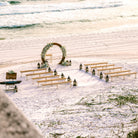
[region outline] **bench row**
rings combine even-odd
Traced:
[[[38,87],[40,83],[42,83],[41,86],[54,85],[56,85],[58,87],[59,84],[66,84],[70,83],[70,87],[72,84],[72,82],[70,78],[71,77],[65,78],[63,73],[62,72],[61,77],[60,79],[59,77],[60,75],[57,75],[57,72],[56,74],[52,74],[55,72],[51,71],[47,71],[46,67],[45,69],[39,69],[29,70],[19,71],[22,73],[32,72],[34,73],[25,74],[26,76],[26,78],[30,76],[40,75],[38,76],[40,77],[33,77],[32,80],[37,80],[38,85]],[[77,83],[75,79],[74,78],[73,85],[73,86],[77,86]],[[44,72],[40,72],[38,71],[42,71],[45,70]],[[40,76],[42,75],[47,75],[45,76]],[[41,80],[44,79],[46,80]],[[51,83],[46,83],[49,82]]]
[[[103,73],[105,76],[105,80],[108,81],[109,81],[109,76],[111,79],[112,82],[112,78],[116,77],[123,76],[123,79],[125,79],[125,76],[133,75],[134,73],[136,79],[137,72],[129,72],[132,70],[122,70],[122,67],[114,67],[116,65],[112,64],[108,64],[108,62],[100,62],[98,63],[84,64],[85,68],[86,73],[87,72],[89,71],[88,66],[90,66],[92,73],[92,75],[95,75],[95,69],[97,70],[98,74],[99,76],[100,74],[100,79],[104,78],[103,77]],[[110,70],[116,70],[119,69],[119,71],[110,72],[112,71]],[[80,71],[82,68],[82,64],[80,64]],[[108,72],[103,72],[105,71],[110,71]],[[110,68],[106,68],[108,67],[110,67]],[[114,66],[112,67],[109,66]]]

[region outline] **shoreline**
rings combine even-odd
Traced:
[[[0,30],[1,34],[0,41],[4,40],[15,39],[15,40],[18,39],[44,37],[46,38],[51,37],[55,37],[73,35],[79,35],[95,33],[102,32],[107,32],[118,31],[131,28],[138,28],[138,19],[137,17],[125,18],[121,19],[123,18],[118,17],[117,19],[111,19],[107,21],[102,20],[91,22],[77,22],[66,24],[58,24],[51,25],[47,28],[42,28],[38,27],[32,28],[32,27],[24,29],[22,28],[18,28],[14,29],[17,32],[15,33],[14,34],[13,29],[5,29]]]

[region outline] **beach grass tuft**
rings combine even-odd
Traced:
[[[127,104],[128,103],[137,104],[138,102],[138,97],[135,95],[127,94],[129,95],[116,95],[116,97],[114,98],[109,98],[108,101],[111,102],[116,102],[117,104],[117,105],[121,106]]]
[[[130,132],[127,134],[127,138],[137,138],[138,136],[138,128],[137,130]]]
[[[0,40],[5,40],[5,38],[0,38]]]
[[[58,138],[63,135],[65,134],[63,133],[50,133],[53,137],[54,138]]]
[[[13,1],[15,0],[11,1],[7,1],[12,5],[19,4],[22,2],[18,1]]]

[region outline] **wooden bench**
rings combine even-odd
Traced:
[[[111,80],[112,82],[112,78],[115,77],[123,76],[123,79],[125,79],[125,75],[126,76],[130,75],[135,74],[135,79],[136,77],[137,72],[128,72],[130,73],[119,74],[111,75],[110,78],[111,76]]]
[[[99,75],[99,71],[104,71],[109,70],[110,71],[111,70],[120,69],[121,71],[122,67],[112,67],[114,68],[109,68],[97,69]]]
[[[112,72],[104,73],[104,75],[108,75],[121,73],[130,72],[132,70],[124,70],[120,71]]]
[[[100,62],[98,63],[94,63],[88,64],[84,64],[84,66],[96,65],[103,64],[108,64],[108,62]]]
[[[46,56],[52,56],[52,54],[46,54]]]
[[[45,86],[56,85],[58,89],[58,85],[61,84],[66,84],[70,83],[70,88],[71,86],[71,82],[73,81],[63,81],[59,82],[51,83],[42,84],[42,86]]]
[[[52,54],[47,54],[45,55],[50,57],[51,64],[52,62]]]
[[[45,74],[50,74],[54,72],[52,71],[50,72],[42,72],[38,73],[26,74],[26,77],[30,76],[39,75],[40,78],[40,75]]]
[[[28,70],[20,71],[20,72],[22,76],[22,73],[34,72],[33,73],[36,71],[40,71],[44,70],[47,71],[47,69],[45,68],[40,68],[42,69],[38,69]]]
[[[57,78],[53,79],[41,80],[37,81],[39,87],[39,83],[47,82],[52,81],[50,82],[57,81],[66,80],[66,78]]]
[[[95,66],[91,66],[91,69],[98,68],[108,67],[111,66],[116,66],[113,64],[105,64],[107,65]]]
[[[36,77],[32,78],[33,80],[38,79],[45,79],[50,78],[59,77],[61,75],[48,75],[50,76],[46,76]]]

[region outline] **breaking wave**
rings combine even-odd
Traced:
[[[0,13],[0,16],[9,15],[13,15],[28,14],[35,14],[39,13],[52,12],[61,12],[68,11],[81,10],[96,9],[107,8],[118,7],[123,5],[123,4],[119,2],[120,3],[109,3],[105,5],[104,3],[102,6],[102,4],[98,6],[93,5],[89,6],[90,5],[84,5],[84,8],[82,5],[74,7],[74,5],[72,9],[72,7],[67,7],[69,6],[65,7],[59,6],[60,7],[54,6],[52,6],[52,9],[45,10],[41,10],[40,11],[41,7],[39,9],[39,6],[33,6],[33,9],[32,7],[28,7],[28,4],[26,7],[24,6],[20,8],[22,9],[18,10],[13,10],[9,12],[8,11],[4,13]],[[42,7],[43,9],[48,8],[50,7]],[[29,10],[32,9],[31,11]]]
[[[85,15],[81,16],[82,11],[91,10],[92,13],[95,9],[110,8],[121,6],[123,5],[123,2],[120,0],[114,0],[114,2],[112,2],[108,0],[104,0],[104,2],[99,2],[85,1],[73,3],[70,2],[66,3],[54,4],[56,3],[50,4],[29,4],[31,5],[26,4],[22,4],[22,3],[18,5],[14,4],[14,5],[7,4],[7,2],[0,2],[0,29],[6,29],[23,28],[34,27],[40,25],[40,28],[42,24],[50,24],[57,23],[57,22],[66,24],[67,23],[74,21],[87,22],[85,21],[90,19],[88,18],[86,18]],[[99,20],[94,17],[90,20]],[[11,2],[15,3],[17,2],[13,1]],[[1,3],[3,3],[3,7],[2,5]]]
[[[40,24],[27,24],[25,25],[19,25],[7,26],[0,26],[0,29],[11,29],[20,28],[24,28],[33,27],[38,25]]]

